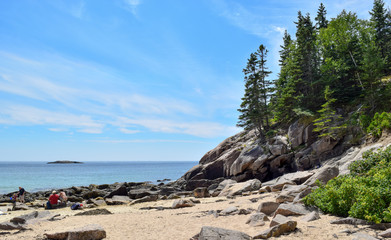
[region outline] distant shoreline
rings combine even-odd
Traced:
[[[47,164],[83,164],[83,162],[74,161],[64,160],[59,160],[61,161],[47,162]]]

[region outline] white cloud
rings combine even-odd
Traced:
[[[141,3],[141,0],[123,0],[124,4],[125,4],[125,8],[129,11],[136,17],[138,16],[137,13],[137,9]]]
[[[88,133],[102,133],[106,127],[115,127],[121,132],[127,134],[133,134],[147,129],[153,132],[184,134],[201,137],[227,136],[236,133],[238,129],[223,125],[212,121],[205,122],[188,119],[202,119],[207,111],[213,112],[225,106],[213,106],[227,99],[216,99],[216,96],[209,96],[208,106],[203,105],[199,106],[177,97],[152,95],[148,96],[137,93],[138,86],[127,79],[112,73],[112,70],[96,64],[77,61],[73,61],[56,56],[44,56],[41,61],[8,53],[0,52],[0,92],[14,96],[13,100],[3,101],[0,111],[0,123],[7,125],[40,125],[47,126],[50,131],[74,131]],[[215,89],[213,94],[220,94],[219,89]],[[231,88],[229,84],[224,94]],[[201,88],[198,93],[203,93]]]
[[[286,29],[282,27],[274,26],[273,25],[273,29],[277,32],[281,34],[285,34],[284,33]]]
[[[158,119],[137,119],[125,118],[121,117],[123,118],[119,118],[117,124],[124,125],[141,126],[153,132],[172,133],[186,134],[199,137],[208,138],[218,137],[225,136],[229,136],[234,134],[240,131],[240,129],[235,127],[229,126],[214,122],[182,122],[170,120]]]
[[[138,130],[133,130],[125,128],[119,128],[119,129],[122,133],[129,134],[133,134],[141,132]]]
[[[11,125],[48,125],[64,127],[71,127],[76,128],[79,132],[94,133],[101,133],[105,125],[93,119],[87,115],[78,115],[66,112],[52,111],[41,109],[34,107],[22,105],[8,105],[2,102],[2,106],[6,106],[0,109],[0,123]],[[61,129],[61,128],[56,127],[51,129],[51,131]]]

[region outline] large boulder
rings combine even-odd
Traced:
[[[253,179],[245,182],[235,184],[230,186],[228,185],[223,189],[219,195],[220,196],[229,196],[240,195],[245,192],[252,191],[258,191],[261,186],[261,182],[257,179]]]
[[[156,191],[151,191],[150,189],[146,189],[143,188],[139,189],[135,189],[131,190],[128,192],[128,196],[132,199],[137,199],[142,198],[146,196],[154,195],[158,195],[158,192]]]
[[[303,124],[299,123],[299,121],[297,121],[291,125],[290,126],[288,130],[288,137],[292,148],[296,148],[304,142],[303,137],[303,133],[306,126]]]
[[[242,150],[239,156],[233,163],[230,168],[229,175],[233,175],[234,176],[239,174],[242,173],[254,163],[254,161],[258,159],[258,157],[264,154],[264,151],[262,147],[258,145],[251,145]]]
[[[339,168],[336,166],[328,166],[326,165],[321,168],[312,176],[303,183],[305,185],[311,186],[315,186],[316,185],[316,181],[318,180],[323,184],[325,184],[330,180],[338,176],[339,172]]]
[[[128,196],[128,192],[127,189],[126,184],[123,184],[119,186],[114,190],[112,191],[105,197],[111,198],[115,195],[120,196]]]
[[[201,230],[198,237],[198,240],[250,240],[251,238],[250,236],[242,232],[220,228],[215,227],[203,226]]]
[[[277,209],[274,214],[276,215],[280,214],[286,216],[294,216],[305,215],[311,212],[303,205],[301,204],[288,203],[284,203],[286,204],[281,204]]]
[[[258,210],[258,211],[267,215],[271,215],[276,211],[280,204],[281,203],[273,202],[263,202],[259,205]]]

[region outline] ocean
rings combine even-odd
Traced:
[[[26,191],[31,192],[71,187],[74,186],[87,186],[91,184],[111,184],[117,182],[140,182],[149,181],[156,184],[158,180],[169,179],[173,181],[178,179],[191,168],[199,163],[198,162],[182,161],[152,161],[133,161],[131,162],[85,162],[82,164],[48,164],[45,162],[0,162],[0,194],[8,193],[17,191],[19,186],[23,187]]]

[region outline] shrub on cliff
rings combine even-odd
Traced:
[[[391,146],[383,150],[376,152],[371,151],[364,154],[363,159],[355,162],[351,164],[350,169],[351,173],[349,175],[341,176],[329,181],[326,185],[319,184],[319,188],[314,191],[304,199],[305,204],[317,206],[324,212],[346,217],[347,216],[363,219],[377,223],[384,222],[391,222],[391,155]]]

